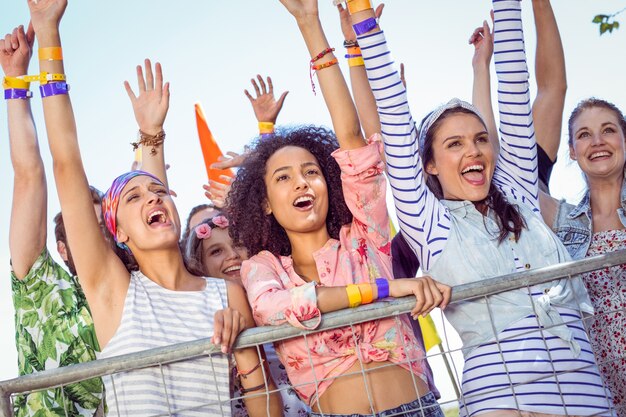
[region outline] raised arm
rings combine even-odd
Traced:
[[[394,63],[383,32],[376,24],[370,31],[365,31],[357,37],[364,60],[370,86],[376,100],[385,146],[386,165],[400,226],[407,241],[415,252],[424,270],[430,269],[432,263],[446,244],[450,226],[450,219],[445,208],[428,188],[418,147],[417,132],[409,107],[405,88],[400,75],[394,67]],[[353,25],[364,25],[376,17],[374,9],[370,8],[351,15]]]
[[[470,38],[469,43],[474,46],[474,55],[472,60],[473,74],[473,80],[472,103],[480,112],[486,123],[490,139],[495,146],[499,149],[499,138],[494,115],[491,97],[491,88],[490,65],[493,54],[493,34],[486,20],[485,19],[482,26],[475,30]]]
[[[7,99],[10,152],[14,175],[13,193],[9,241],[12,268],[15,276],[19,279],[25,278],[34,263],[46,245],[47,215],[47,188],[44,168],[39,149],[34,121],[32,116],[29,98],[16,98]],[[35,35],[31,25],[26,34],[22,25],[0,40],[0,64],[7,79],[27,75]],[[27,94],[23,86],[8,84],[5,88],[5,94],[10,93],[15,97],[20,97]]]
[[[135,95],[128,81],[124,82],[125,89],[130,99],[139,129],[139,138],[136,146],[142,146],[142,170],[153,174],[168,187],[163,141],[158,137],[164,133],[163,127],[169,107],[169,100],[170,96],[169,83],[164,83],[161,64],[157,62],[153,73],[151,61],[147,58],[144,62],[145,72],[139,64],[136,68],[139,96]]]
[[[556,160],[560,143],[564,105],[567,86],[564,52],[555,16],[549,0],[533,0],[532,2],[537,38],[537,44],[535,66],[535,75],[537,83],[537,95],[532,107],[533,116],[535,127],[537,144],[541,147],[552,162]],[[546,179],[549,180],[549,171]]]
[[[525,204],[535,211],[539,211],[537,155],[532,115],[530,103],[529,76],[524,47],[520,0],[493,0],[494,18],[494,53],[496,70],[498,77],[498,103],[500,119],[501,148],[493,180],[507,197]]]
[[[375,99],[368,81],[364,64],[362,59],[354,58],[348,58],[349,70],[352,93],[357,110],[360,122],[366,138],[370,138],[374,133],[380,133],[381,127]],[[352,27],[348,9],[339,4],[338,8],[342,32],[344,36],[344,47],[353,43],[358,45],[356,35]],[[352,55],[351,52],[359,52],[358,46],[346,48],[347,55]],[[377,17],[381,16],[384,5],[380,4],[376,10]]]
[[[120,294],[124,295],[128,285],[128,273],[122,263],[102,236],[101,229],[95,214],[86,176],[83,167],[77,137],[74,115],[65,82],[52,82],[47,84],[43,105],[47,134],[54,164],[54,174],[68,239],[78,275],[95,317],[97,310]],[[57,48],[61,46],[59,25],[67,4],[67,0],[28,0],[32,22],[40,48]],[[52,74],[64,74],[63,59],[40,60],[40,71]]]
[[[316,75],[332,120],[333,127],[341,149],[351,149],[361,147],[365,144],[356,110],[346,83],[338,65],[330,65],[331,62],[336,62],[335,55],[331,52],[327,52],[313,63],[318,66],[328,66],[317,70]],[[281,0],[281,2],[295,18],[312,59],[330,48],[322,27],[318,13],[318,0]]]

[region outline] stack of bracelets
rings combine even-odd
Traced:
[[[377,297],[374,299],[373,290],[373,284],[369,283],[351,284],[346,287],[347,296],[348,296],[349,307],[353,308],[363,304],[368,304],[377,299],[387,298],[389,295],[389,282],[384,278],[378,278],[374,281],[377,288]]]
[[[33,97],[29,87],[31,82],[40,82],[40,93],[42,98],[63,94],[68,94],[69,90],[69,86],[66,82],[66,78],[65,74],[57,74],[42,72],[38,75],[26,75],[14,77],[9,76],[5,76],[3,80],[4,95],[5,99],[27,99]],[[50,61],[63,60],[62,51],[62,47],[48,47],[39,49],[39,59],[42,61]]]

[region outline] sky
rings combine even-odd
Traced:
[[[105,2],[71,1],[61,25],[66,70],[76,117],[83,161],[90,183],[102,190],[107,189],[114,177],[128,170],[133,159],[130,143],[136,140],[137,129],[131,106],[123,86],[124,79],[135,83],[135,66],[148,58],[162,62],[166,80],[171,82],[171,103],[165,127],[167,134],[165,146],[170,184],[180,197],[175,200],[182,220],[193,206],[205,202],[201,185],[207,181],[194,120],[194,103],[201,101],[210,127],[223,150],[239,151],[257,132],[256,120],[243,90],[250,87],[250,78],[257,74],[272,76],[277,94],[290,91],[277,124],[318,124],[330,126],[330,119],[321,95],[311,93],[308,69],[308,54],[293,19],[277,0],[231,2],[188,0],[176,3],[164,0],[109,0]],[[490,2],[486,0],[388,0],[381,21],[396,61],[405,63],[410,103],[414,118],[419,120],[435,106],[455,96],[468,100],[471,96],[471,60],[473,49],[467,41],[474,28],[489,16]],[[626,110],[626,28],[602,37],[591,20],[598,13],[610,14],[624,8],[626,0],[552,0],[565,48],[568,78],[568,90],[565,108],[566,117],[580,99],[592,96],[604,98]],[[11,295],[8,238],[13,173],[10,165],[5,102],[0,102],[0,265],[4,265],[5,278],[0,280],[0,381],[17,375]],[[581,198],[584,187],[579,168],[568,159],[565,126],[562,143],[550,186],[554,196],[576,202]],[[59,209],[45,134],[40,99],[37,92],[32,104],[48,178],[49,194],[49,224]],[[15,25],[28,23],[28,12],[25,0],[12,0],[4,6],[0,15],[0,31],[10,32]],[[337,13],[329,0],[320,1],[320,15],[330,43],[340,51],[342,39]],[[532,76],[535,42],[531,3],[527,0],[523,2],[527,49]],[[436,375],[445,391],[450,392],[449,386],[440,376],[445,370],[437,363]],[[56,256],[53,229],[48,227],[48,248]],[[36,63],[31,66],[30,74],[38,71]],[[626,12],[616,18],[626,22]],[[348,66],[340,59],[345,75]],[[530,91],[535,91],[533,78]]]

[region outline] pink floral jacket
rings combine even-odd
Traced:
[[[354,217],[353,222],[341,229],[339,239],[331,239],[314,254],[321,286],[335,286],[371,282],[380,277],[392,278],[389,221],[386,204],[386,184],[381,156],[382,147],[379,136],[375,135],[367,146],[352,150],[336,150],[333,155],[340,167],[345,200]],[[385,319],[314,334],[305,338],[296,338],[275,344],[276,350],[287,371],[291,383],[305,402],[311,406],[338,377],[347,371],[358,359],[359,353],[365,363],[389,361],[397,363],[424,380],[422,362],[424,354],[417,344],[409,322],[403,317]],[[267,251],[263,251],[243,263],[241,273],[257,325],[277,325],[287,322],[302,329],[315,329],[321,321],[321,313],[317,306],[315,283],[302,280],[294,270],[291,257],[285,256],[277,257]],[[306,326],[301,322],[315,318],[312,325]]]

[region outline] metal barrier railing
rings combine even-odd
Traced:
[[[40,372],[0,382],[0,417],[13,417],[12,395],[26,393],[58,387],[97,377],[162,365],[220,353],[220,349],[211,343],[209,338],[144,351]],[[528,271],[501,276],[455,287],[452,296],[451,303],[481,298],[511,290],[525,288],[555,280],[626,263],[626,251],[620,251]],[[389,299],[352,309],[323,314],[321,325],[314,331],[307,331],[288,325],[261,327],[246,330],[238,338],[234,348],[252,347],[296,337],[302,337],[316,332],[349,326],[373,320],[396,316],[409,312],[415,306],[415,300],[412,296],[399,299]]]

